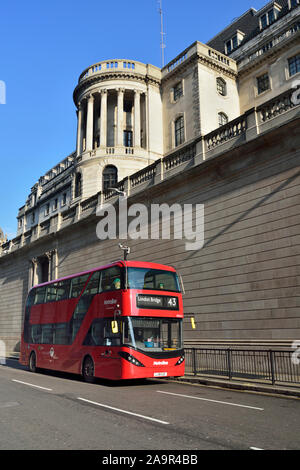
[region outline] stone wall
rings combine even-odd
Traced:
[[[272,340],[277,341],[298,339],[300,331],[300,222],[299,216],[300,200],[300,152],[299,117],[294,118],[249,140],[236,141],[231,147],[226,143],[224,152],[201,161],[194,156],[193,164],[179,163],[181,169],[163,180],[150,183],[146,180],[142,182],[140,190],[129,197],[128,204],[141,202],[149,206],[154,203],[204,204],[205,216],[205,240],[203,248],[197,251],[185,251],[185,240],[127,240],[132,252],[131,258],[174,265],[182,275],[186,292],[184,297],[185,317],[185,337],[187,341],[222,340]],[[86,217],[73,218],[69,225],[62,223],[59,231],[50,231],[34,241],[0,257],[0,339],[5,340],[9,350],[18,349],[24,304],[30,281],[30,260],[52,250],[56,251],[54,272],[60,277],[104,264],[120,258],[118,240],[100,241],[96,235],[96,226],[99,219],[95,213],[95,205],[91,204]],[[189,316],[193,314],[196,319],[196,330],[192,330]]]

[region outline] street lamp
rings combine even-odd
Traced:
[[[126,245],[119,243],[118,245],[121,250],[123,250],[124,254],[124,258],[125,262],[127,260],[127,256],[129,255],[131,250],[129,249],[131,248]]]

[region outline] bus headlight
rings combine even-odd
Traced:
[[[145,367],[142,363],[133,356],[129,354],[130,353],[124,351],[120,351],[118,354],[124,359],[128,361],[132,364],[139,367]]]
[[[183,360],[184,362],[185,357],[184,353],[180,358],[175,365],[177,366],[178,365],[182,364]]]

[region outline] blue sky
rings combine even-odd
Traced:
[[[99,61],[109,59],[130,59],[161,66],[160,44],[160,20],[157,0],[84,0],[26,0],[3,1],[0,10],[0,80],[6,84],[6,104],[0,104],[0,227],[12,238],[16,231],[16,217],[18,210],[25,202],[31,188],[40,176],[74,150],[76,145],[76,114],[72,94],[80,73],[88,66]],[[214,1],[192,0],[162,0],[165,36],[165,64],[196,40],[205,43],[224,28],[234,19],[252,7],[259,9],[266,4],[265,0]]]

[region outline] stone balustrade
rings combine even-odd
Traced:
[[[115,60],[101,61],[85,69],[81,74],[78,81],[79,84],[85,80],[97,75],[111,73],[132,73],[140,75],[144,75],[150,74],[154,76],[160,80],[161,74],[160,70],[156,67],[149,64],[144,64],[140,62],[124,59],[117,59]]]
[[[79,83],[94,74],[112,72],[119,71],[132,71],[130,72],[140,71],[142,64],[136,62],[125,60],[111,60],[107,61],[102,61],[95,64],[89,67],[83,71],[79,78]]]
[[[130,176],[130,188],[134,188],[139,185],[146,182],[146,181],[153,180],[155,175],[157,162],[141,170]]]
[[[245,115],[244,115],[220,127],[216,130],[207,135],[205,139],[206,143],[207,149],[210,150],[229,140],[233,139],[235,137],[239,136],[245,132],[247,128],[247,119]]]
[[[178,166],[187,161],[189,161],[193,159],[195,155],[196,150],[196,146],[194,145],[190,145],[178,151],[167,156],[163,159],[164,166],[164,170],[167,171]]]
[[[292,97],[295,90],[293,89],[287,91],[264,104],[258,107],[257,110],[258,113],[262,122],[265,122],[279,115],[288,111],[296,106],[292,101]]]

